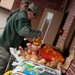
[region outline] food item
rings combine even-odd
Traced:
[[[26,55],[26,57],[24,58],[29,59],[32,57],[29,55],[30,54]]]
[[[35,61],[37,61],[36,58],[32,58],[30,60],[37,62]]]
[[[49,62],[48,61],[45,65],[49,67],[51,63]]]
[[[27,52],[29,54],[33,53],[32,52],[32,50],[28,49]]]
[[[20,55],[23,60],[24,58],[30,60],[31,60],[38,63],[52,68],[56,68],[59,62],[63,63],[64,62],[64,58],[60,52],[56,50],[51,46],[47,45],[42,46],[43,47],[38,48],[38,51],[37,48],[40,44],[41,45],[41,43],[39,44],[34,45],[35,43],[39,43],[40,38],[36,39],[35,37],[33,40],[34,43],[33,44],[31,43],[26,44],[28,45],[28,49],[27,47],[28,50],[24,50],[21,48],[20,47],[21,54]],[[23,58],[22,56],[23,54]],[[38,42],[36,42],[36,41],[37,41]]]
[[[52,61],[51,60],[49,67],[54,68],[56,68],[58,63],[58,61],[56,60]]]
[[[25,55],[26,57],[25,52],[21,46],[19,46],[18,50],[20,50],[20,52],[19,56],[24,56],[25,58]]]
[[[38,51],[39,50],[41,46],[36,46],[36,45],[31,43],[27,43],[28,50],[29,49],[33,51]]]
[[[22,60],[26,58],[24,56],[20,56],[20,57]]]
[[[61,53],[57,51],[53,48],[49,46],[45,45],[47,46],[45,46],[40,50],[38,54],[40,55],[38,56],[42,56],[45,60],[46,59],[47,62],[50,62],[56,60],[63,63],[64,62],[64,58]]]
[[[46,60],[44,58],[39,60],[40,64],[45,64],[46,62]]]
[[[33,44],[37,46],[40,46],[42,43],[41,38],[39,37],[35,38],[33,38]]]

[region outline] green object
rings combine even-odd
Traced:
[[[28,6],[29,4],[29,0],[23,0],[20,2]]]
[[[28,8],[32,10],[31,11],[36,15],[34,16],[38,16],[38,10],[36,6],[35,7],[34,3],[31,3]]]
[[[7,22],[10,18],[10,16],[11,18],[14,14],[19,12],[20,11],[19,7],[18,9],[12,10],[9,15],[7,19]]]
[[[31,70],[36,66],[31,65],[26,62],[22,62],[21,66],[22,66]]]
[[[32,64],[27,62],[22,62],[21,66],[26,68],[21,72],[28,75],[39,75],[38,69],[37,67],[34,71],[34,67],[36,67]]]
[[[2,35],[0,37],[0,46],[8,50],[10,47],[18,48],[21,44],[24,37],[28,37],[32,38],[40,36],[41,32],[39,30],[35,30],[31,28],[31,24],[27,17],[27,13],[26,10],[22,10],[24,11],[21,11],[17,13],[16,13],[7,21],[6,26],[4,30]]]

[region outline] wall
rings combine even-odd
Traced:
[[[64,0],[30,0],[30,1],[35,3],[40,9],[41,7],[43,11],[45,7],[48,8],[55,9],[56,10],[60,10],[61,6],[63,1],[66,1]]]
[[[33,22],[33,27],[36,28],[37,28],[41,18],[43,12],[45,8],[47,8],[54,9],[59,11],[61,8],[62,2],[66,0],[30,0],[30,2],[34,2],[37,6],[39,10],[39,15],[37,19],[33,20],[32,24]],[[35,24],[36,24],[36,25],[35,26]]]
[[[64,32],[62,36],[61,35],[58,41],[57,46],[58,47],[63,50],[65,45],[66,45],[67,41],[66,40],[68,34],[69,34],[69,29],[70,29],[74,19],[75,15],[75,0],[71,0],[70,4],[67,10],[68,12],[69,10],[69,13],[63,28],[64,30]],[[75,75],[75,56],[72,62],[65,75]],[[64,42],[66,41],[66,43]],[[68,38],[69,38],[69,37],[68,36]],[[72,48],[73,48],[73,47],[72,46]]]
[[[21,0],[15,0],[13,5],[12,10],[18,8],[19,8]]]
[[[70,66],[65,74],[66,75],[75,75],[75,55],[74,58],[70,65]]]
[[[4,9],[0,8],[0,35],[2,33],[6,24],[6,20],[8,16],[9,13],[10,12]]]
[[[10,1],[11,0],[1,0],[0,7],[7,9],[7,10],[11,10],[14,2],[14,0]]]
[[[61,8],[62,2],[66,1],[64,0],[29,0],[31,4],[32,2],[35,3],[38,8],[39,12],[39,17],[38,15],[37,19],[33,20],[32,23],[32,27],[36,29],[38,26],[40,20],[43,12],[46,6],[46,8],[56,9],[54,10],[60,10]],[[14,4],[12,8],[13,9],[19,8],[19,7],[21,0],[15,0]]]
[[[29,0],[31,4],[32,2],[35,3],[38,7],[39,9],[44,10],[45,6],[47,8],[55,9],[56,10],[60,10],[61,8],[62,3],[67,0]],[[14,9],[18,8],[21,1],[22,0],[15,0],[14,4],[12,9]]]

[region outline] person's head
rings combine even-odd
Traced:
[[[34,3],[31,3],[28,8],[27,15],[28,15],[28,19],[31,20],[37,17],[38,15],[38,10],[36,6],[35,7]]]
[[[29,0],[22,0],[20,4],[20,10],[23,10],[28,8],[29,4]]]

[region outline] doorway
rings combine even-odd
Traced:
[[[53,43],[53,46],[57,46],[56,45],[61,34],[60,35],[59,30],[62,30],[63,31],[63,27],[67,17],[69,12],[66,12],[64,15],[63,19],[58,30],[57,34]],[[63,33],[64,32],[62,32],[62,33]]]
[[[38,29],[42,31],[43,34],[44,32],[43,41],[44,42],[50,45],[53,45],[54,40],[56,36],[58,30],[60,26],[61,22],[63,18],[64,13],[62,13],[58,11],[52,9],[46,8],[45,9],[42,16],[38,26]]]
[[[73,21],[69,30],[66,38],[64,44],[64,53],[63,53],[66,58],[69,54],[69,50],[74,49],[75,49],[75,16],[73,20]]]

